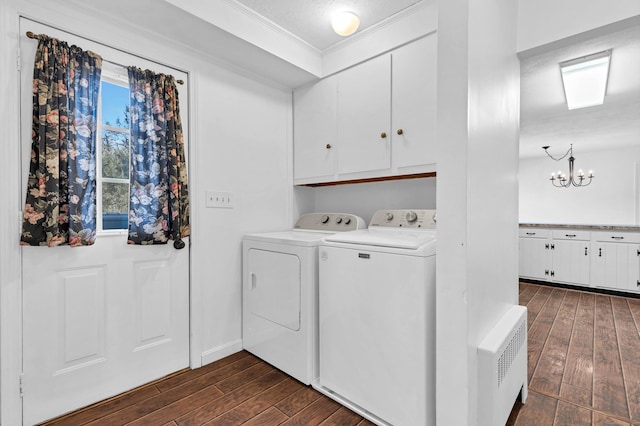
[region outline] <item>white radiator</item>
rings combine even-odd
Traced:
[[[527,307],[516,305],[511,308],[498,322],[482,341],[478,348],[478,426],[494,426],[505,425],[518,395],[524,404],[528,393],[527,384]]]

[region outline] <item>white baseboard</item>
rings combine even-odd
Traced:
[[[203,366],[238,352],[242,350],[242,340],[239,339],[202,352],[201,359],[202,357],[202,364]]]

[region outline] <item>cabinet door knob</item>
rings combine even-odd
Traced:
[[[388,137],[387,136],[386,132],[382,132],[380,135],[380,137],[384,139],[384,138]]]
[[[403,133],[403,129],[398,129],[397,132],[398,135],[402,135]]]
[[[326,144],[326,149],[331,149],[332,145],[331,147],[331,144]]]

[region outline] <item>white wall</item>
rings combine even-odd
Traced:
[[[363,218],[367,225],[375,211],[385,209],[436,209],[436,178],[421,178],[417,179],[350,184],[312,188],[300,187],[295,190],[296,197],[303,195],[311,194],[312,200],[306,206],[307,210],[300,213],[319,212],[338,212],[355,214]]]
[[[617,0],[613,2],[607,0],[518,0],[518,41],[517,48],[518,52],[533,48],[628,18],[640,15],[640,0]]]
[[[203,57],[183,44],[166,39],[149,29],[135,29],[132,25],[114,22],[103,14],[88,13],[80,7],[61,8],[45,0],[5,0],[0,3],[2,24],[0,36],[0,80],[3,95],[0,101],[1,120],[6,143],[1,144],[0,169],[3,185],[3,201],[0,205],[1,249],[0,270],[0,311],[2,318],[0,334],[1,388],[1,424],[20,424],[20,403],[18,385],[21,366],[20,317],[20,260],[18,215],[24,199],[20,185],[20,143],[31,143],[27,140],[19,141],[19,95],[18,89],[19,76],[15,66],[19,36],[18,15],[23,14],[73,33],[188,72],[190,76],[190,94],[180,102],[190,104],[190,189],[192,205],[192,261],[191,280],[194,317],[192,343],[192,363],[209,362],[241,348],[241,236],[249,231],[290,228],[292,221],[290,91],[259,82],[235,68],[220,65],[216,58]],[[206,189],[233,191],[236,207],[232,210],[205,209],[204,200]],[[154,25],[154,18],[140,24]]]
[[[509,0],[492,0],[481,2],[470,0],[450,0],[439,3],[438,100],[438,181],[437,203],[439,214],[436,300],[437,304],[437,342],[436,403],[437,425],[477,425],[478,395],[486,390],[477,379],[477,347],[486,334],[518,299],[517,227],[519,91],[519,62],[516,55],[516,4]]]
[[[640,145],[630,148],[576,153],[576,168],[594,171],[595,178],[587,188],[554,188],[549,180],[551,172],[563,171],[568,175],[568,159],[554,162],[543,153],[539,157],[520,159],[520,223],[593,224],[637,225],[637,210],[640,188],[637,187],[636,168],[640,161]]]

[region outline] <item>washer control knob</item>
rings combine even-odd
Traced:
[[[330,219],[328,215],[323,215],[320,219],[321,223],[325,224],[329,222],[329,218]]]
[[[389,221],[393,220],[394,216],[393,213],[389,212],[386,215],[386,220]]]
[[[342,223],[342,219],[343,221],[342,217],[336,217],[335,222],[338,224]]]
[[[344,220],[344,224],[347,225],[349,225],[351,222],[351,218],[347,217]]]
[[[406,213],[405,217],[408,223],[413,223],[417,221],[417,215],[415,211],[410,211]]]

